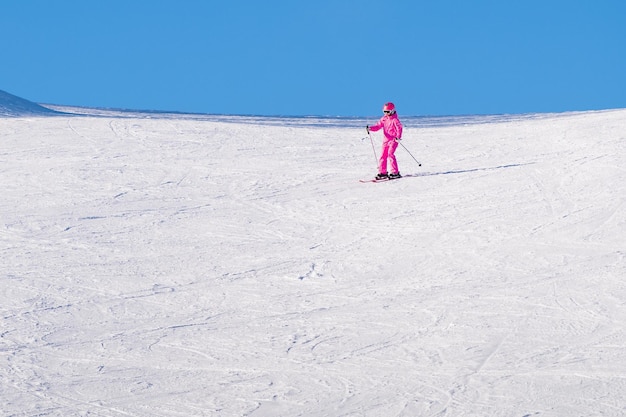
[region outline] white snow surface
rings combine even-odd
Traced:
[[[423,164],[421,168],[401,146],[397,152],[403,179],[377,184],[358,181],[376,175],[374,152],[363,127],[377,118],[352,119],[233,117],[84,110],[77,116],[0,118],[0,263],[0,415],[5,416],[513,416],[626,416],[626,110],[457,119],[441,125],[407,124],[403,145]],[[380,134],[371,135],[379,155]]]

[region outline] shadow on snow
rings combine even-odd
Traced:
[[[493,167],[477,168],[458,170],[453,170],[437,172],[428,172],[412,174],[403,175],[403,177],[413,177],[436,176],[441,175],[460,174],[473,172],[497,170],[510,168],[517,167],[534,164],[534,162],[529,163],[517,164],[510,164],[497,166]]]

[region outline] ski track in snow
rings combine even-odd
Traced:
[[[460,119],[458,124],[408,127],[403,143],[423,162],[420,168],[402,148],[396,152],[405,178],[383,184],[360,184],[357,180],[375,174],[372,150],[361,129],[307,119],[284,122],[279,119],[183,116],[133,113],[72,116],[0,118],[1,256],[0,402],[3,416],[476,416],[625,416],[626,230],[626,110],[526,117]],[[345,122],[365,126],[366,119]]]

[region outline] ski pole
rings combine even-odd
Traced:
[[[421,164],[402,143],[400,140],[397,140],[397,141],[409,154],[415,161],[418,165],[419,166],[421,166]]]
[[[372,147],[375,158],[375,163],[377,167],[378,165],[378,159],[373,142],[371,135],[368,128],[368,136],[370,140]]]

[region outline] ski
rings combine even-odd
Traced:
[[[373,183],[386,182],[401,178],[401,177],[397,178],[391,178],[375,179],[377,178],[371,179],[361,179],[360,182],[363,183],[369,183],[369,182]]]
[[[387,178],[388,179],[379,179],[381,180],[375,179],[360,179],[359,182],[364,183],[371,183],[386,182],[391,180]]]
[[[375,179],[377,178],[369,179],[360,179],[359,182],[364,183],[375,183],[392,181],[403,178],[419,176],[419,174],[406,174],[396,178],[389,178]]]

